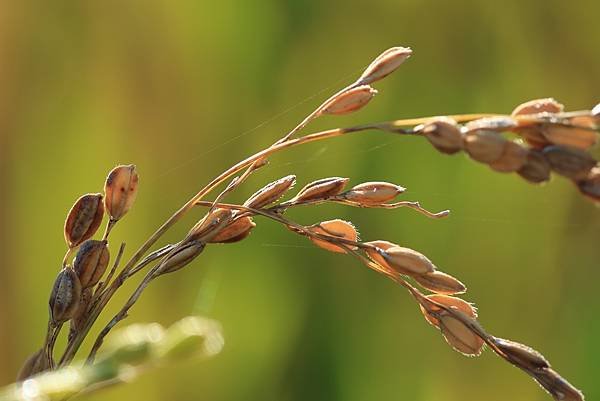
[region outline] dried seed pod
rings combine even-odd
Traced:
[[[76,332],[80,330],[83,326],[88,315],[89,308],[93,295],[93,287],[83,288],[82,290],[78,308],[76,312],[71,321],[71,331]]]
[[[367,85],[364,85],[355,87],[345,91],[334,97],[322,106],[321,111],[323,114],[340,115],[351,113],[360,109],[366,105],[377,93],[375,89]]]
[[[108,265],[110,256],[107,241],[89,240],[82,244],[74,260],[73,267],[79,278],[82,288],[92,287],[96,285],[106,270]]]
[[[50,369],[54,365],[50,361],[47,354],[45,349],[42,348],[27,358],[25,362],[19,372],[16,379],[17,382],[23,381],[28,378],[37,374],[45,371]]]
[[[439,317],[440,321],[440,329],[444,338],[451,347],[462,354],[469,356],[479,356],[483,350],[484,342],[480,337],[459,320],[452,316],[446,312],[442,312]]]
[[[391,183],[383,182],[367,182],[354,186],[349,190],[340,195],[341,198],[363,205],[379,205],[392,200],[397,196],[405,191],[405,188]]]
[[[486,131],[494,131],[498,132],[507,131],[514,129],[518,125],[517,121],[513,118],[504,116],[495,116],[493,117],[487,117],[473,120],[465,124],[465,133],[470,133],[470,132],[483,130]]]
[[[558,124],[542,124],[541,131],[545,138],[551,143],[557,145],[562,145],[572,147],[579,149],[587,150],[597,143],[598,137],[597,132],[593,130],[595,126],[592,121],[583,117],[576,117],[570,120],[570,124],[588,128],[590,129],[569,126]]]
[[[512,172],[517,171],[523,167],[527,161],[528,149],[513,141],[509,141],[505,144],[503,152],[499,159],[488,164],[493,169],[500,172]]]
[[[549,368],[537,370],[527,372],[534,377],[539,384],[553,396],[555,400],[566,401],[584,401],[584,397],[582,393],[553,370]]]
[[[109,174],[106,180],[105,187],[105,207],[112,221],[117,221],[125,215],[133,204],[137,195],[139,178],[136,169],[135,165],[121,165],[114,168]]]
[[[358,239],[358,233],[353,224],[349,222],[337,219],[333,220],[325,221],[317,224],[309,228],[311,232],[318,234],[338,237],[345,240],[356,242]],[[328,241],[312,237],[309,239],[316,245],[327,250],[338,253],[346,253],[346,250],[340,246],[334,245]],[[356,249],[356,247],[351,245],[345,245],[352,249]]]
[[[527,181],[534,183],[541,183],[550,180],[550,165],[542,153],[536,150],[530,150],[527,155],[527,160],[524,166],[516,172]]]
[[[342,192],[349,179],[340,177],[330,177],[311,182],[300,190],[293,200],[295,203],[328,198],[337,195]]]
[[[234,220],[215,235],[209,242],[214,243],[231,243],[240,241],[244,239],[249,235],[251,231],[256,225],[250,217],[239,217]]]
[[[508,141],[504,137],[493,131],[480,130],[471,132],[465,136],[464,140],[465,144],[465,149],[471,158],[482,163],[492,163],[500,158]]]
[[[586,196],[597,202],[600,202],[600,166],[595,166],[590,172],[586,178],[576,183],[581,193]]]
[[[192,228],[188,234],[189,240],[198,240],[204,242],[210,241],[216,234],[229,224],[231,223],[234,214],[230,209],[216,208],[210,212]]]
[[[454,120],[449,118],[443,118],[424,124],[418,129],[437,150],[446,154],[453,154],[463,149],[463,135]]]
[[[188,264],[196,258],[203,250],[205,246],[204,242],[196,241],[192,241],[185,244],[166,260],[161,268],[160,274],[172,273],[182,268]]]
[[[370,245],[376,247],[376,248],[367,248],[365,250],[368,256],[375,262],[381,266],[390,270],[394,270],[387,262],[377,249],[384,251],[394,247],[398,247],[399,245],[392,243],[388,241],[380,240],[372,241],[365,243],[365,245]]]
[[[528,371],[550,367],[548,361],[537,351],[525,345],[509,340],[498,338],[494,338],[494,343],[498,349],[508,357],[512,363]]]
[[[516,107],[511,114],[512,116],[525,115],[537,114],[542,113],[559,113],[564,110],[564,106],[552,98],[543,98],[541,99],[535,99],[521,104]]]
[[[548,113],[553,114],[562,112],[564,110],[564,106],[551,98],[546,98],[542,99],[537,99],[526,102],[516,107],[512,112],[512,116],[522,116],[543,113]],[[547,146],[549,142],[543,134],[540,123],[532,125],[521,127],[515,130],[533,147],[538,149]]]
[[[86,194],[79,198],[72,207],[68,214],[67,218],[65,222],[64,231],[65,240],[70,248],[75,248],[84,241],[92,237],[96,232],[102,221],[104,211],[103,198],[102,194]]]
[[[545,158],[549,163],[552,169],[559,174],[575,180],[581,180],[588,176],[592,168],[596,165],[596,161],[591,155],[584,151],[577,149],[559,146],[550,146],[545,148],[542,152]]]
[[[460,298],[444,295],[436,294],[432,294],[425,297],[430,300],[451,308],[454,308],[461,311],[471,318],[476,319],[477,317],[477,312],[475,307],[470,303]],[[420,308],[426,320],[432,325],[439,328],[439,322],[437,318],[428,313],[426,309],[421,304]],[[443,310],[439,307],[433,304],[428,307],[437,312]]]
[[[388,49],[379,55],[365,70],[359,79],[360,84],[369,84],[382,79],[397,69],[405,60],[411,56],[412,52],[411,48],[399,47],[395,47]]]
[[[439,294],[446,294],[448,295],[464,293],[466,290],[466,286],[456,278],[440,271],[435,271],[420,275],[413,276],[414,280],[419,283],[422,287]]]
[[[60,271],[54,283],[49,302],[50,312],[52,321],[55,326],[72,318],[76,312],[79,304],[82,288],[78,276],[71,267],[67,266]]]
[[[417,275],[421,275],[426,273],[435,271],[436,269],[435,265],[424,255],[412,249],[398,246],[394,246],[385,250],[377,250],[391,268],[399,273],[412,276]]]
[[[289,175],[279,179],[268,184],[253,194],[243,205],[247,207],[256,209],[260,209],[280,199],[288,190],[292,188],[296,181],[296,175]]]

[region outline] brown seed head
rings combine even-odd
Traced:
[[[530,150],[527,155],[527,160],[524,166],[517,171],[520,176],[533,183],[541,183],[550,180],[550,165],[542,153],[536,150]]]
[[[335,219],[336,220],[325,221],[310,227],[310,231],[316,234],[332,236],[355,242],[358,240],[358,232],[352,223],[343,220]],[[345,249],[339,246],[335,245],[328,241],[311,237],[310,240],[316,245],[331,252],[342,253],[346,253]],[[345,245],[352,249],[356,249],[356,247],[351,245]]]
[[[517,171],[523,167],[527,161],[528,150],[517,142],[509,141],[505,144],[503,152],[499,159],[488,164],[493,169],[500,172],[513,172]]]
[[[208,242],[233,220],[233,213],[230,209],[216,208],[210,212],[192,228],[188,234],[189,240],[197,240],[203,242]]]
[[[247,207],[256,209],[260,209],[278,200],[291,188],[292,188],[296,181],[296,175],[289,175],[279,179],[268,184],[253,194],[243,205]]]
[[[320,199],[325,199],[337,195],[342,192],[342,191],[349,180],[348,178],[334,177],[330,177],[311,182],[300,190],[293,200],[295,202],[303,202]]]
[[[383,182],[367,182],[355,186],[349,190],[340,195],[341,198],[363,205],[379,205],[392,200],[397,196],[405,191],[405,188],[391,183]]]
[[[440,312],[440,329],[446,341],[452,348],[461,353],[468,356],[479,356],[483,350],[484,342],[480,337],[471,330],[462,322],[446,312]]]
[[[457,309],[464,313],[471,318],[476,319],[477,317],[477,312],[475,307],[470,303],[460,298],[445,295],[435,294],[425,296],[430,300],[448,307]],[[434,326],[439,328],[439,320],[427,312],[427,310],[421,305],[421,310],[425,318],[428,322]],[[435,305],[430,305],[430,308],[437,312],[441,311],[442,309]]]
[[[519,105],[513,110],[512,114],[513,116],[524,115],[536,114],[543,113],[549,113],[553,114],[562,112],[564,110],[564,106],[552,98],[544,98],[540,99],[536,99],[523,103]]]
[[[398,246],[394,246],[385,250],[377,250],[391,268],[401,274],[412,276],[425,274],[426,273],[435,271],[436,269],[435,265],[424,255],[412,249]]]
[[[582,194],[597,202],[600,202],[600,166],[595,166],[590,172],[586,178],[576,183],[579,189]]]
[[[499,134],[493,131],[481,130],[471,132],[464,137],[465,148],[470,157],[482,163],[491,163],[498,160],[503,154],[505,145],[508,141]]]
[[[440,271],[435,271],[420,275],[413,276],[414,280],[418,282],[422,287],[439,294],[448,294],[446,295],[458,294],[466,292],[466,286],[456,278]]]
[[[86,194],[79,198],[72,207],[68,214],[67,218],[65,222],[64,231],[65,240],[70,248],[75,248],[84,241],[92,237],[96,232],[102,221],[104,210],[104,206],[102,202],[103,196],[100,194]]]
[[[341,93],[333,98],[325,104],[323,106],[321,110],[322,114],[341,115],[351,113],[360,109],[366,105],[377,93],[375,89],[367,85],[357,86]]]
[[[185,244],[182,248],[178,250],[165,261],[161,269],[161,274],[171,273],[176,271],[182,268],[188,264],[192,261],[204,250],[205,244],[201,242],[197,241],[192,241]]]
[[[67,266],[60,271],[55,281],[50,298],[49,303],[51,318],[55,326],[72,318],[76,312],[79,304],[82,288],[78,276],[71,267]]]
[[[209,242],[214,243],[231,243],[240,241],[248,237],[251,231],[256,225],[250,217],[239,217],[234,220],[228,225],[215,235]]]
[[[394,47],[389,49],[388,49],[379,55],[366,69],[361,76],[359,80],[360,84],[370,84],[383,78],[395,71],[404,61],[412,55],[412,51],[410,48],[400,47]]]
[[[79,305],[76,312],[71,321],[71,325],[72,331],[76,332],[80,330],[88,317],[88,313],[92,298],[93,294],[93,287],[89,287],[82,290]]]
[[[443,118],[425,124],[418,129],[437,150],[446,154],[453,154],[463,149],[463,136],[455,121],[449,118]]]
[[[553,370],[548,368],[538,370],[529,372],[535,378],[537,382],[553,396],[555,400],[566,401],[584,401],[584,397],[583,394]]]
[[[503,353],[509,358],[512,363],[528,371],[532,371],[532,370],[550,367],[548,361],[537,351],[525,345],[509,340],[499,338],[495,338],[494,343],[500,350]]]
[[[27,359],[22,367],[19,372],[16,379],[17,382],[23,381],[28,378],[37,374],[45,371],[50,369],[53,364],[50,363],[46,350],[43,348],[30,355]]]
[[[89,240],[82,244],[75,258],[73,265],[75,271],[83,288],[93,287],[96,283],[97,284],[104,273],[108,265],[110,256],[107,241]]]
[[[542,125],[541,130],[542,134],[549,142],[553,144],[566,146],[584,150],[587,150],[597,143],[598,137],[598,133],[592,129],[595,128],[594,123],[588,118],[583,116],[571,119],[570,123],[583,128],[569,126],[557,124],[546,124]]]
[[[365,250],[368,256],[375,262],[381,266],[389,270],[394,271],[394,270],[386,261],[380,252],[376,249],[377,248],[382,251],[385,251],[393,247],[396,247],[400,245],[392,243],[388,241],[380,240],[371,241],[364,244],[369,245],[376,247],[374,248],[366,248]]]
[[[559,174],[575,180],[585,179],[597,162],[589,153],[578,149],[561,146],[549,146],[544,149],[542,153],[550,165],[553,170]]]
[[[117,221],[125,215],[133,204],[137,195],[139,178],[136,170],[135,165],[121,165],[114,168],[109,174],[106,180],[105,187],[105,207],[112,221]]]

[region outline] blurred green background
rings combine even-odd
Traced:
[[[469,112],[509,112],[516,104],[532,98],[554,96],[572,110],[591,107],[600,100],[600,54],[598,50],[600,1],[505,1],[501,2],[388,0],[356,1],[81,1],[1,1],[0,7],[0,385],[12,381],[23,360],[41,344],[46,325],[48,295],[65,249],[62,230],[65,214],[79,194],[100,191],[106,174],[116,163],[136,163],[142,179],[136,205],[112,234],[113,255],[121,241],[127,241],[127,256],[196,189],[223,169],[275,140],[333,91],[350,82],[381,50],[394,45],[412,46],[415,55],[392,76],[376,85],[381,92],[367,108],[351,116],[324,118],[311,128],[318,129],[396,118]],[[472,360],[450,350],[437,331],[428,326],[406,292],[347,257],[320,250],[271,222],[260,220],[252,236],[237,245],[211,246],[193,265],[152,285],[126,321],[158,321],[166,325],[187,314],[200,313],[222,322],[226,343],[223,353],[210,360],[196,360],[153,371],[134,382],[88,397],[92,400],[397,400],[550,400],[531,379],[488,352]],[[326,176],[348,176],[354,184],[367,180],[390,180],[409,188],[405,196],[433,210],[452,209],[451,218],[435,222],[408,210],[360,210],[328,205],[289,214],[304,224],[337,217],[355,222],[364,239],[389,239],[427,254],[442,269],[462,279],[470,288],[465,298],[478,304],[481,322],[494,334],[530,344],[545,354],[556,368],[592,399],[599,399],[600,304],[597,300],[600,210],[579,195],[571,183],[559,178],[540,188],[528,184],[518,176],[495,173],[461,155],[449,157],[437,153],[426,141],[372,132],[298,148],[279,155],[230,199],[240,201],[269,180],[294,172],[300,184]],[[163,242],[177,240],[201,214],[199,209],[167,235]],[[132,289],[131,282],[114,301],[111,313]]]

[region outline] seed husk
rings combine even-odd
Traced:
[[[193,227],[188,234],[188,238],[191,240],[198,240],[204,242],[210,241],[218,233],[232,221],[233,217],[233,213],[230,209],[216,208],[210,212]]]
[[[553,370],[549,368],[537,370],[529,372],[543,388],[549,392],[556,400],[565,401],[584,401],[584,397],[583,394]]]
[[[561,145],[586,150],[590,148],[597,143],[598,135],[596,131],[591,129],[595,127],[590,120],[583,117],[576,117],[570,120],[571,124],[572,124],[590,128],[588,129],[557,124],[543,124],[541,130],[545,138],[551,143],[557,145]]]
[[[203,250],[205,246],[204,242],[196,241],[192,241],[185,244],[182,248],[177,251],[166,260],[161,268],[160,273],[161,274],[171,273],[181,269],[195,259]]]
[[[76,312],[71,321],[71,327],[73,332],[76,332],[82,328],[84,323],[87,318],[87,315],[92,298],[93,294],[93,287],[90,287],[82,289],[79,305]]]
[[[456,278],[440,271],[435,271],[420,275],[413,276],[414,280],[418,282],[422,287],[439,294],[445,294],[447,295],[458,294],[466,292],[466,286]]]
[[[461,311],[471,318],[476,319],[477,317],[477,312],[475,307],[470,303],[460,298],[446,295],[438,294],[433,294],[425,296],[429,299],[433,301],[441,304],[445,306],[454,308]],[[422,312],[425,318],[428,322],[434,326],[439,328],[439,323],[438,319],[429,314],[426,309],[422,306],[420,306]],[[441,311],[442,309],[434,304],[429,307],[435,311]]]
[[[77,200],[68,213],[64,228],[64,234],[66,242],[70,248],[75,248],[95,234],[102,221],[104,213],[103,196],[98,193],[96,194],[87,194],[82,196]]]
[[[74,270],[70,267],[66,265],[59,273],[54,283],[49,302],[50,312],[52,321],[55,326],[72,318],[76,313],[80,300],[82,288],[78,277]]]
[[[325,199],[337,195],[342,192],[349,179],[340,177],[330,177],[311,182],[302,188],[293,200],[295,202],[304,202],[312,200]]]
[[[339,196],[344,199],[364,205],[379,205],[392,200],[397,196],[405,191],[405,188],[391,183],[383,182],[367,182],[355,186]]]
[[[436,270],[435,265],[424,255],[412,249],[399,246],[395,246],[387,249],[386,251],[380,249],[379,252],[384,259],[391,268],[399,273],[412,276],[425,274]]]
[[[418,129],[434,147],[439,151],[446,154],[453,154],[458,152],[464,148],[463,135],[454,120],[449,118],[441,118],[441,119],[426,123]]]
[[[211,243],[231,243],[240,241],[244,239],[249,235],[251,231],[256,225],[253,221],[251,217],[238,217],[232,222],[216,234],[213,238],[208,241]]]
[[[542,98],[528,101],[521,104],[516,107],[511,114],[512,116],[523,115],[527,115],[543,113],[549,113],[553,114],[562,112],[564,109],[563,105],[552,98]]]
[[[600,165],[593,168],[585,179],[581,180],[576,183],[579,189],[582,194],[597,202],[600,202]]]
[[[395,47],[388,49],[379,55],[365,70],[359,79],[360,84],[369,84],[382,79],[394,71],[408,58],[412,55],[412,51],[410,48],[402,47]]]
[[[365,106],[377,93],[375,89],[367,85],[357,86],[341,93],[333,98],[322,107],[321,111],[323,114],[338,115],[348,114],[358,110]]]
[[[514,364],[528,371],[538,369],[546,368],[550,367],[548,361],[537,351],[527,346],[507,339],[495,338],[494,343]]]
[[[133,204],[137,195],[139,178],[135,165],[119,165],[109,172],[105,184],[105,207],[112,221],[118,221],[126,214]]]
[[[564,110],[564,106],[552,98],[543,98],[541,99],[536,99],[523,103],[515,108],[512,113],[512,116],[529,115],[543,113],[553,114],[562,112]],[[537,124],[536,125],[519,128],[516,131],[533,147],[537,149],[547,146],[549,142],[543,134],[541,125]]]
[[[385,268],[393,271],[394,270],[387,262],[377,249],[368,247],[370,248],[365,248],[367,255],[375,262],[381,266]],[[370,245],[378,248],[383,251],[385,251],[393,247],[400,246],[396,244],[383,240],[377,240],[375,241],[371,241],[364,244],[366,245]]]
[[[597,162],[591,155],[583,150],[561,146],[550,146],[543,149],[543,154],[553,170],[557,173],[566,177],[576,180],[580,180],[586,178]]]
[[[39,373],[43,372],[50,369],[54,365],[50,363],[46,350],[43,348],[30,355],[24,363],[19,372],[16,378],[16,381],[19,382],[24,380]]]
[[[352,223],[338,219],[326,221],[317,224],[309,228],[313,233],[332,236],[355,242],[358,240],[358,232]],[[328,241],[312,237],[309,239],[317,246],[335,253],[346,253],[347,251],[342,247],[335,245]],[[351,245],[345,245],[352,249],[356,249],[356,247]]]
[[[109,262],[110,256],[107,241],[89,240],[82,244],[77,254],[73,263],[73,267],[79,278],[82,288],[92,287],[97,284],[105,272]]]
[[[541,152],[536,150],[530,150],[527,155],[527,160],[522,168],[517,171],[519,175],[528,181],[534,183],[541,183],[549,180],[551,168],[549,163]]]
[[[444,338],[451,347],[462,354],[469,356],[477,356],[481,354],[484,344],[483,340],[463,323],[446,312],[442,312],[440,315],[440,329]]]
[[[288,175],[268,184],[253,194],[243,205],[247,207],[256,209],[260,209],[280,199],[288,190],[292,188],[296,181],[296,175]]]
[[[523,167],[527,161],[528,149],[513,141],[509,141],[505,144],[503,152],[499,159],[488,164],[493,169],[500,172],[512,172],[517,171]]]
[[[591,114],[592,116],[597,118],[600,117],[600,104],[599,102],[596,106],[595,105],[591,111]]]
[[[480,130],[468,133],[464,139],[465,145],[465,149],[471,158],[482,163],[491,163],[499,159],[502,155],[505,145],[508,141],[499,134],[493,131]]]

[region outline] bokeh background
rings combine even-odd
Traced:
[[[415,55],[391,77],[376,85],[381,92],[367,108],[351,116],[326,118],[311,126],[316,129],[396,118],[468,112],[509,112],[516,104],[532,98],[554,96],[572,110],[591,107],[600,100],[600,55],[598,51],[600,2],[547,0],[498,2],[389,0],[353,1],[285,0],[157,1],[6,1],[0,5],[0,385],[12,381],[23,360],[42,343],[47,317],[47,298],[65,249],[62,228],[66,212],[81,193],[101,191],[106,172],[118,163],[136,163],[142,178],[137,205],[113,232],[113,254],[120,241],[127,241],[128,255],[179,205],[219,171],[275,140],[333,91],[352,80],[381,50],[394,45],[412,46]],[[488,352],[472,360],[449,349],[438,332],[427,325],[411,298],[401,289],[347,257],[326,252],[270,222],[261,220],[251,237],[236,245],[210,247],[193,265],[152,285],[127,320],[168,323],[195,312],[221,321],[226,339],[224,351],[214,359],[189,361],[149,372],[137,381],[87,397],[91,400],[389,400],[549,400],[548,396],[526,376]],[[333,205],[295,211],[289,215],[306,224],[336,217],[354,221],[365,239],[388,239],[424,252],[443,269],[469,285],[467,299],[478,303],[481,322],[494,334],[527,343],[542,351],[561,372],[592,399],[599,399],[600,307],[598,303],[600,210],[579,195],[570,182],[557,178],[542,188],[529,185],[518,176],[495,173],[461,155],[443,156],[422,140],[372,132],[295,149],[277,156],[230,199],[240,201],[269,180],[294,172],[301,184],[326,176],[348,176],[355,183],[371,179],[398,182],[409,189],[405,196],[433,210],[452,209],[451,218],[434,222],[409,210],[358,210]],[[200,215],[200,209],[165,236],[164,242],[177,240]],[[115,299],[111,313],[132,289],[130,284]]]

